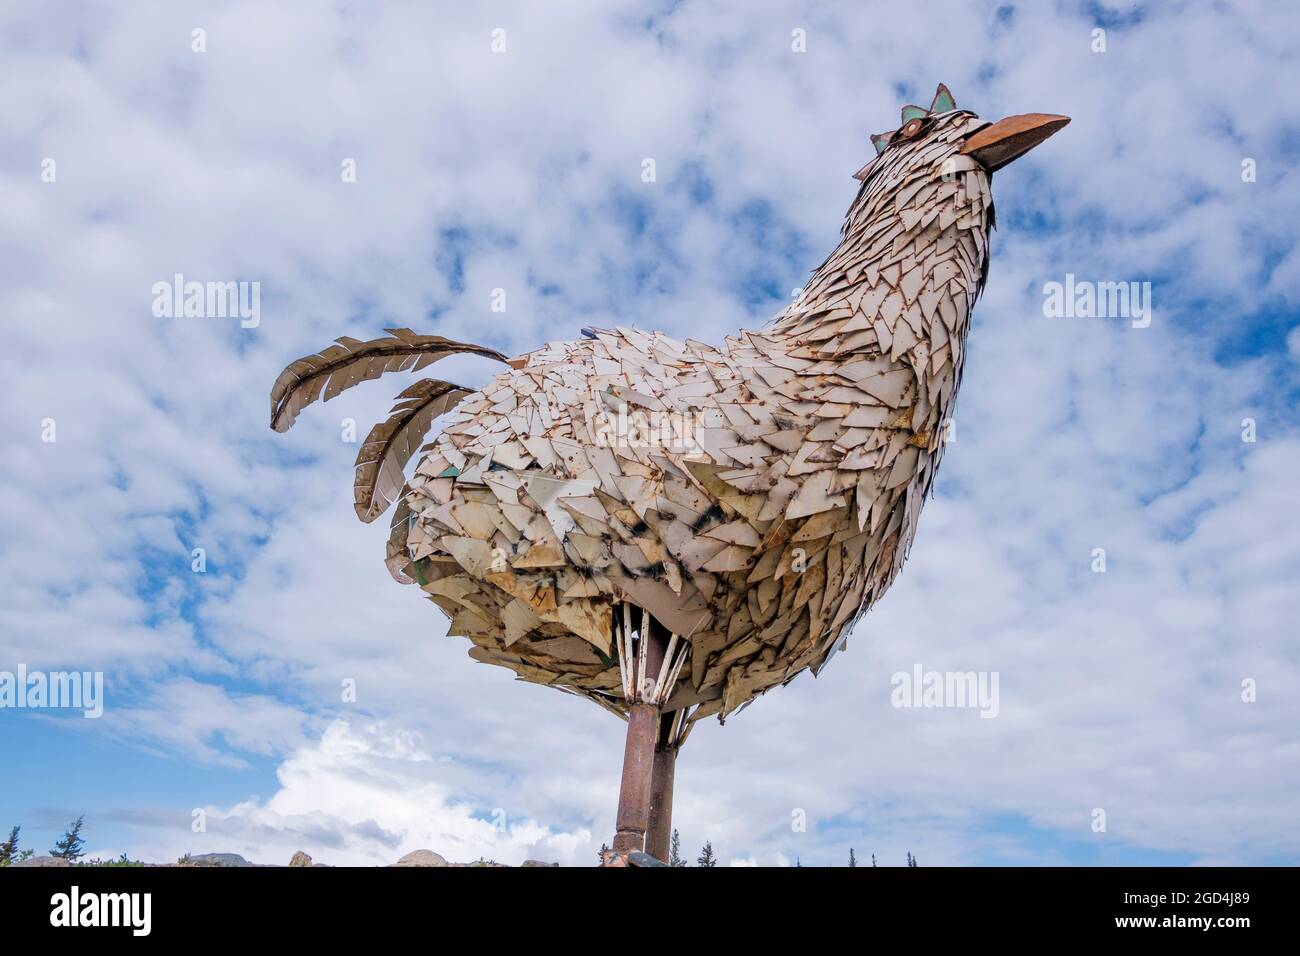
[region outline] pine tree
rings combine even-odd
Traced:
[[[603,865],[605,860],[605,855],[609,849],[606,844],[602,843],[602,845],[598,851],[598,865]]]
[[[7,841],[0,845],[0,866],[7,865],[13,862],[18,855],[18,839],[20,828],[16,825],[12,829]]]
[[[84,814],[77,818],[50,852],[52,856],[74,862],[80,857],[84,855],[84,841],[80,836],[84,823]]]
[[[717,861],[713,853],[710,840],[706,842],[697,861],[697,866],[704,867],[716,867]]]
[[[677,829],[674,828],[672,832],[669,865],[672,867],[685,867],[689,864],[680,856],[680,835]]]
[[[915,857],[908,850],[907,857],[907,867],[917,867],[918,865]]]
[[[796,859],[796,868],[801,868],[801,858],[797,856]]]
[[[857,867],[857,863],[854,850],[851,846],[850,850],[848,866],[851,868]]]
[[[871,857],[871,865],[873,868],[877,867],[876,855],[873,853]]]

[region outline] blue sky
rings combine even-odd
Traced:
[[[981,117],[1043,111],[1073,116],[1069,128],[993,178],[998,215],[988,289],[975,314],[954,441],[904,574],[819,679],[803,676],[727,722],[698,727],[679,763],[676,820],[688,849],[708,839],[730,864],[841,863],[848,851],[900,865],[909,849],[928,864],[1300,863],[1300,712],[1298,499],[1300,102],[1278,93],[1300,54],[1298,18],[1281,4],[885,4],[746,3],[743,12],[687,3],[433,5],[418,12],[359,2],[314,9],[252,3],[13,6],[0,15],[0,200],[5,466],[0,473],[0,668],[103,670],[105,716],[0,709],[0,827],[23,825],[24,845],[45,851],[69,818],[87,813],[90,853],[168,859],[189,851],[231,851],[275,863],[303,848],[324,863],[384,863],[421,846],[453,859],[538,857],[588,865],[611,832],[623,727],[591,705],[471,662],[437,610],[383,569],[385,522],[360,526],[351,509],[353,445],[339,439],[346,417],[365,435],[403,383],[370,384],[308,411],[288,436],[267,429],[267,392],[280,367],[344,334],[367,338],[397,324],[518,352],[614,322],[713,341],[768,320],[834,244],[870,141],[942,80]],[[1000,672],[1001,716],[892,709],[889,676],[914,666]],[[1152,282],[1156,320],[1144,330],[1114,319],[1045,319],[1041,288],[1065,278]],[[178,272],[199,280],[262,282],[262,322],[154,317],[150,287]],[[494,371],[476,359],[449,359],[439,374],[474,385]],[[192,548],[206,549],[207,573],[190,572]],[[492,289],[507,290],[506,314],[490,311]],[[41,442],[43,419],[57,421],[57,442]],[[1242,442],[1242,419],[1256,420],[1257,442]],[[1241,701],[1242,680],[1257,681],[1258,700]]]

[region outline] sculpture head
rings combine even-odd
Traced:
[[[987,276],[987,236],[995,221],[990,184],[991,174],[1026,153],[1069,122],[1069,117],[1046,114],[1024,114],[989,123],[967,110],[958,109],[948,88],[941,83],[929,108],[904,106],[900,128],[871,137],[877,155],[854,175],[863,184],[847,214],[842,231],[844,241],[860,248],[862,255],[883,267],[892,262],[927,258],[938,249],[950,255],[956,237],[963,234],[975,242],[968,258],[980,277],[974,291],[977,298]]]
[[[871,136],[877,156],[854,175],[863,182],[886,171],[905,172],[915,167],[941,165],[943,161],[957,155],[969,156],[990,174],[1023,155],[1069,123],[1069,118],[1061,115],[1033,113],[1011,116],[992,123],[983,121],[971,111],[958,109],[950,90],[940,83],[929,109],[911,105],[902,107],[901,124],[897,129]]]
[[[948,88],[940,83],[929,109],[911,105],[903,107],[899,128],[870,137],[877,155],[853,176],[863,183],[855,207],[865,203],[883,212],[903,207],[904,202],[886,202],[919,180],[952,182],[966,172],[980,173],[985,187],[992,173],[1020,157],[1070,122],[1068,117],[1049,114],[1019,114],[992,123],[984,121],[971,111],[958,109]]]

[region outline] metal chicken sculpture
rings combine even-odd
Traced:
[[[872,138],[877,155],[854,176],[862,183],[847,213],[840,242],[789,308],[762,331],[746,331],[718,346],[629,328],[585,330],[577,341],[556,342],[512,360],[490,349],[400,329],[368,343],[349,338],[287,366],[271,392],[271,425],[285,432],[304,406],[390,371],[419,370],[449,353],[477,353],[510,365],[478,392],[429,378],[404,390],[389,419],[373,428],[356,460],[356,514],[370,522],[397,500],[386,563],[398,581],[417,583],[450,618],[450,634],[469,638],[472,659],[511,668],[521,678],[588,698],[629,721],[614,851],[667,855],[675,753],[700,717],[732,714],[764,691],[825,665],[854,623],[891,586],[907,555],[939,462],[962,375],[971,311],[987,276],[989,232],[995,223],[989,175],[1066,125],[1067,117],[1033,114],[983,123],[941,85],[929,109],[905,106],[898,130]],[[432,444],[420,447],[435,417],[456,410]],[[423,454],[409,482],[402,470],[418,449]]]

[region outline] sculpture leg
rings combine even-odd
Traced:
[[[662,709],[654,697],[652,685],[648,694],[644,685],[648,675],[658,675],[667,647],[667,636],[647,613],[640,624],[638,641],[645,641],[644,667],[630,665],[633,677],[631,698],[634,702],[630,706],[615,834],[612,849],[621,854],[645,849],[645,835],[649,824],[656,739]]]
[[[649,823],[656,733],[660,709],[651,703],[640,702],[632,705],[629,716],[615,833],[612,849],[621,854],[644,849],[645,834]]]
[[[661,715],[658,737],[658,744],[654,750],[648,827],[645,848],[650,855],[666,863],[669,857],[672,827],[672,802],[677,748],[672,745],[671,738],[674,714]]]

